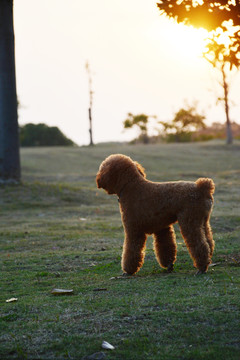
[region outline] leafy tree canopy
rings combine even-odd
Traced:
[[[205,123],[204,122],[205,116],[201,115],[197,113],[195,107],[192,106],[187,109],[181,108],[178,112],[177,111],[173,120],[173,123],[177,129],[179,126],[181,130],[186,131],[196,130],[200,128],[204,128],[205,127]]]
[[[169,17],[175,18],[178,22],[182,22],[188,25],[192,25],[196,27],[203,27],[209,31],[214,30],[219,27],[223,27],[223,22],[227,21],[231,21],[233,26],[240,26],[240,0],[217,0],[219,1],[211,0],[160,0],[157,5],[161,13],[165,13]]]
[[[131,114],[133,113],[128,113],[128,117],[123,123],[125,129],[132,128],[133,126],[137,126],[138,127],[140,131],[140,135],[138,139],[138,141],[142,142],[146,144],[149,142],[148,129],[149,117],[154,118],[156,118],[156,116],[151,116],[143,114],[135,115]]]
[[[203,55],[205,59],[209,61],[213,67],[217,68],[220,70],[228,64],[231,71],[234,66],[237,70],[240,66],[240,30],[237,34],[233,35],[229,34],[228,37],[228,42],[224,44],[221,40],[223,36],[223,32],[216,32],[209,36],[206,46],[206,50]]]
[[[143,132],[147,133],[147,130],[148,116],[144,114],[136,115],[134,115],[130,113],[128,113],[128,117],[124,122],[124,129],[131,128],[135,125],[139,127],[140,131]]]
[[[56,127],[50,127],[42,123],[36,124],[30,123],[20,127],[20,145],[23,146],[70,146],[75,144],[69,139]]]
[[[174,117],[171,122],[166,122],[160,121],[160,124],[164,127],[164,132],[171,141],[189,141],[191,136],[191,132],[201,129],[205,128],[206,126],[204,122],[205,116],[201,115],[196,112],[196,106],[189,106],[186,108],[182,108],[176,112]]]

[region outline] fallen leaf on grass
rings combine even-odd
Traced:
[[[53,289],[51,292],[51,294],[56,295],[71,295],[73,294],[73,290],[61,289]]]
[[[221,263],[212,263],[208,265],[210,266],[208,267],[214,267],[220,264]]]
[[[15,302],[18,301],[18,298],[9,298],[11,299],[7,299],[6,302],[7,303]]]
[[[103,341],[102,346],[102,348],[109,350],[113,350],[116,348],[114,346],[109,343],[105,341]]]

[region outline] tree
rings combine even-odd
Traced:
[[[232,25],[238,27],[240,20],[240,4],[239,0],[221,0],[217,1],[213,0],[205,0],[201,1],[195,0],[159,0],[157,5],[162,14],[165,14],[169,17],[176,19],[178,23],[183,23],[187,25],[192,25],[196,27],[203,27],[209,31],[217,29],[219,27],[224,27],[224,22],[227,21],[232,23]]]
[[[89,86],[89,107],[88,111],[89,119],[89,126],[90,144],[89,144],[90,146],[94,145],[93,141],[92,128],[92,107],[93,97],[92,82],[92,78],[89,64],[87,61],[85,66],[88,74]]]
[[[137,126],[140,131],[140,135],[139,137],[140,141],[141,141],[146,144],[149,142],[148,131],[147,125],[148,125],[149,118],[150,116],[144,114],[134,115],[132,113],[128,113],[128,117],[123,123],[125,129],[132,128],[133,126]]]
[[[25,125],[20,128],[20,142],[21,146],[70,146],[75,144],[69,139],[60,131],[58,127],[50,127],[42,123],[38,124],[34,124],[30,123]]]
[[[1,0],[0,3],[0,178],[2,181],[9,180],[15,180],[19,181],[21,176],[20,169],[19,142],[18,126],[17,105],[15,69],[14,35],[13,22],[13,0]]]
[[[229,103],[228,99],[229,91],[229,87],[227,79],[227,67],[231,71],[234,67],[238,69],[240,65],[240,0],[223,0],[219,1],[211,0],[196,1],[190,0],[160,0],[157,5],[161,12],[161,13],[173,18],[187,25],[192,25],[196,27],[202,27],[212,32],[208,37],[207,50],[204,54],[205,59],[209,61],[213,67],[219,69],[222,75],[222,80],[221,85],[224,91],[224,97],[221,99],[225,102],[226,125],[227,144],[232,144],[232,137],[231,122],[229,116]],[[225,38],[225,42],[221,42],[221,38]]]
[[[191,140],[191,136],[194,131],[205,128],[206,126],[204,122],[205,116],[201,115],[196,112],[196,106],[189,106],[186,109],[182,108],[176,112],[174,117],[171,122],[166,122],[160,121],[160,124],[164,127],[164,132],[167,136],[167,141],[185,142]]]
[[[234,37],[229,37],[229,42],[226,44],[221,43],[221,38],[222,34],[221,32],[217,34],[212,34],[212,37],[209,37],[208,42],[206,46],[206,50],[204,53],[204,57],[212,66],[220,71],[222,76],[222,80],[220,83],[223,89],[224,95],[223,97],[218,98],[218,100],[223,101],[225,106],[226,122],[226,132],[227,144],[231,144],[233,141],[232,131],[230,118],[229,113],[229,85],[227,79],[227,72],[235,67],[237,70],[240,66],[240,58],[237,53],[238,51],[238,45],[236,45],[237,40],[234,35]]]

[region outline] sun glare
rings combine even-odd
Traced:
[[[205,48],[205,40],[208,35],[208,31],[204,29],[200,28],[201,29],[196,29],[191,26],[187,26],[180,24],[172,24],[171,29],[169,29],[169,38],[172,44],[176,43],[175,44],[176,48],[178,49],[180,53],[186,57],[195,58],[201,57],[203,52]]]
[[[194,27],[176,23],[175,21],[167,20],[164,25],[155,24],[151,29],[149,35],[153,40],[158,42],[162,42],[163,32],[164,30],[164,39],[166,50],[170,52],[179,53],[179,58],[189,58],[193,60],[193,61],[199,59],[202,55],[205,49],[205,40],[209,34],[208,31],[202,28],[198,29],[194,28]]]

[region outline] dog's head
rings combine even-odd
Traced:
[[[115,194],[119,193],[125,184],[133,180],[140,175],[145,178],[146,176],[143,167],[138,163],[132,160],[131,158],[121,154],[114,154],[106,158],[101,164],[98,172],[96,177],[96,181],[98,188],[102,188],[109,194]]]

